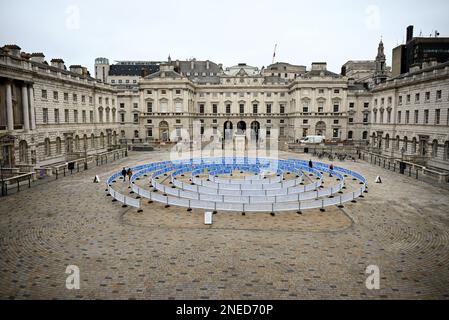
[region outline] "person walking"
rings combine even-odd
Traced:
[[[313,164],[312,160],[309,160],[309,168],[313,169],[311,168],[313,168]]]
[[[121,173],[123,177],[124,183],[126,181],[127,171],[125,167],[124,166],[121,172]]]
[[[131,169],[130,167],[127,172],[128,177],[129,181],[130,182],[131,182],[131,178],[133,174],[132,170]]]
[[[332,173],[334,169],[334,167],[332,163],[329,168],[329,177],[332,177]]]

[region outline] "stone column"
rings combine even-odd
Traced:
[[[28,87],[29,99],[29,105],[30,111],[31,125],[30,123],[31,130],[35,130],[36,128],[35,110],[34,107],[34,90],[33,85],[30,85],[29,89]]]
[[[6,84],[6,97],[7,117],[7,130],[9,131],[13,131],[14,129],[14,118],[13,113],[12,94],[12,89],[11,84],[12,83],[8,82]]]
[[[23,84],[22,89],[22,105],[23,111],[24,125],[24,129],[25,131],[29,131],[30,127],[29,110],[28,97],[28,88],[27,84]]]

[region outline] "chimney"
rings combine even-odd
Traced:
[[[64,63],[64,61],[63,60],[58,58],[59,59],[52,59],[51,62],[51,66],[57,68],[64,70],[66,69]]]
[[[206,69],[209,70],[210,68],[210,63],[208,59],[206,62]]]
[[[312,62],[312,66],[311,70],[314,71],[326,71],[327,69],[327,63],[325,62]]]
[[[83,70],[84,68],[80,65],[72,65],[69,67],[71,72],[76,73],[82,75],[84,74],[84,70]]]
[[[2,48],[6,51],[11,55],[15,57],[20,58],[21,56],[21,48],[19,46],[15,45],[6,45]]]
[[[194,65],[195,61],[193,60],[191,60],[191,69],[193,70],[194,69]]]
[[[407,27],[406,43],[407,43],[413,39],[413,33],[414,27],[415,26],[411,25]]]
[[[341,70],[341,74],[342,76],[346,76],[346,69],[347,71],[346,66],[342,66]]]
[[[42,53],[32,53],[31,56],[30,60],[33,62],[42,63],[44,63],[45,59],[45,55]]]
[[[141,70],[141,77],[144,78],[149,75],[148,74],[148,73],[147,69],[143,68]]]

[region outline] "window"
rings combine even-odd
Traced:
[[[180,95],[181,94],[181,90],[178,89],[175,91],[176,95]]]
[[[364,131],[362,135],[362,139],[365,140],[369,139],[368,138],[368,132],[366,131]]]
[[[405,116],[405,123],[408,124],[409,124],[410,111],[408,110],[407,109]]]
[[[147,90],[147,94],[150,95],[152,94],[152,90]]]
[[[231,113],[231,106],[232,105],[228,104],[226,106],[226,113],[229,114]]]
[[[137,138],[138,140],[139,136],[139,132],[140,131],[136,130],[134,132],[134,138]]]
[[[78,110],[74,110],[74,122],[77,123],[78,123]]]
[[[81,102],[84,104],[86,102],[86,98],[85,95],[82,95],[81,98]]]
[[[147,112],[149,113],[153,113],[153,103],[151,102],[147,102]],[[122,109],[122,106],[121,107]]]
[[[426,102],[430,101],[430,92],[426,92],[425,94],[425,98]]]
[[[239,106],[239,110],[240,114],[244,114],[244,104],[240,104]]]
[[[387,112],[387,123],[391,123],[391,112],[389,109]]]
[[[439,89],[436,93],[436,100],[438,101],[442,99],[442,91],[440,90]]]
[[[333,107],[333,111],[334,113],[338,113],[339,111],[339,104],[334,104]]]
[[[435,124],[438,125],[440,124],[440,109],[436,109],[435,112]]]
[[[151,119],[147,119],[147,124],[152,124],[152,120]]]
[[[355,104],[352,102],[349,104],[349,108],[352,109],[353,109]]]
[[[95,112],[91,111],[89,113],[89,119],[90,123],[93,123],[94,121],[94,113]]]
[[[369,108],[369,102],[365,102],[364,104],[364,108]]]
[[[120,103],[120,108],[125,108],[125,104],[124,103]]]
[[[93,104],[93,97],[91,96],[89,96],[89,104]]]
[[[217,114],[218,112],[218,108],[217,104],[213,104],[212,106],[212,110],[213,114]]]
[[[319,89],[319,94],[324,94],[324,89]]]
[[[41,94],[42,99],[47,99],[47,90],[43,90],[42,89]]]
[[[134,109],[138,109],[138,103],[133,103],[133,107]]]
[[[403,101],[403,97],[401,96],[399,96],[398,99],[398,104],[401,105],[402,105]]]
[[[368,113],[364,113],[363,116],[363,123],[366,123],[364,124],[368,123],[369,119],[369,114]]]
[[[334,119],[333,123],[335,124],[339,124],[339,120],[338,119]]]
[[[84,110],[82,110],[82,122],[85,123],[87,122],[86,111]]]
[[[204,104],[200,104],[199,107],[199,112],[200,114],[204,114],[205,112]]]
[[[56,124],[59,124],[60,122],[59,113],[59,109],[55,109],[54,112],[54,120]]]
[[[428,124],[429,122],[429,110],[424,110],[424,124]]]
[[[318,102],[318,113],[324,113],[324,102]]]
[[[416,93],[415,96],[415,103],[419,103],[420,98],[420,94],[418,93]]]
[[[66,109],[64,111],[64,119],[65,123],[68,123],[69,121],[69,111],[70,110]]]
[[[257,114],[258,112],[258,105],[257,104],[253,104],[253,114]]]
[[[133,121],[134,123],[138,123],[139,119],[138,120],[138,115],[139,114],[135,113],[133,115]]]
[[[414,113],[414,123],[417,124],[418,124],[419,120],[419,110],[415,110]]]
[[[339,129],[338,128],[334,128],[333,131],[333,138],[339,138]]]
[[[64,93],[64,101],[67,102],[68,102],[69,98],[69,94],[68,93]]]
[[[267,104],[266,107],[266,112],[267,114],[271,114],[272,110],[272,105],[271,104]]]
[[[339,94],[340,92],[340,90],[339,89],[335,89],[334,92],[334,94]]]
[[[285,112],[285,105],[284,104],[280,104],[280,114],[284,114]]]
[[[46,124],[48,123],[48,110],[47,108],[43,108],[43,123]]]
[[[309,111],[309,106],[308,102],[304,102],[303,105],[303,113],[308,113]]]
[[[125,122],[125,115],[126,114],[122,113],[120,115],[120,122],[123,123]]]
[[[182,113],[183,109],[182,111],[182,103],[181,101],[177,101],[176,103],[175,101],[175,112],[178,113]]]
[[[348,134],[348,140],[352,140],[353,138],[353,131],[349,131]]]
[[[161,102],[160,105],[160,112],[163,113],[167,113],[168,111],[168,103],[166,102]]]
[[[181,124],[181,120],[180,119],[176,119],[176,124]]]
[[[147,131],[147,135],[148,137],[152,137],[153,135],[153,129],[152,128],[148,128]]]
[[[52,156],[51,155],[51,150],[50,139],[48,138],[47,137],[44,141],[44,153],[46,157]]]
[[[308,119],[303,119],[303,124],[308,124]]]
[[[77,100],[77,94],[73,94],[73,102],[75,102],[76,104]]]
[[[411,100],[411,96],[409,93],[406,97],[406,101],[408,105],[409,104]]]
[[[166,90],[161,90],[161,94],[164,95],[166,94]]]
[[[348,121],[349,123],[353,123],[354,121],[354,119],[353,118],[349,118]]]
[[[399,123],[400,125],[401,121],[401,111],[398,111],[398,116],[397,123]]]
[[[99,118],[99,122],[102,123],[103,121],[103,110],[101,109],[100,108],[98,112]]]

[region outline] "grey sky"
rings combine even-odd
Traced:
[[[436,29],[444,36],[449,36],[449,0],[416,1],[412,0],[316,0],[312,1],[260,0],[255,1],[233,0],[222,1],[210,0],[193,0],[187,1],[173,0],[157,1],[119,0],[71,0],[20,0],[10,1],[0,0],[0,45],[16,43],[26,52],[44,52],[48,60],[57,57],[63,58],[67,64],[82,64],[92,71],[95,58],[104,56],[112,60],[166,60],[170,53],[173,60],[190,58],[207,59],[229,66],[242,62],[261,67],[271,63],[275,43],[279,44],[275,60],[310,66],[312,61],[328,61],[330,71],[339,72],[342,64],[349,60],[374,59],[380,37],[383,36],[388,60],[391,65],[391,48],[404,41],[406,25],[415,24],[415,35],[419,35],[421,29],[426,37]]]

